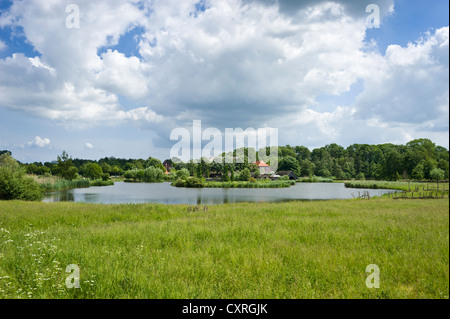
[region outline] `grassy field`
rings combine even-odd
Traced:
[[[427,183],[421,182],[410,182],[410,183],[402,181],[391,181],[359,180],[355,180],[351,181],[339,181],[344,182],[346,187],[357,188],[383,189],[393,189],[405,191],[419,191],[423,192],[428,191],[437,191],[438,187],[437,183],[431,181]],[[439,183],[439,192],[449,191],[449,183]]]
[[[397,201],[389,199],[368,200],[353,200],[259,204],[235,204],[210,206],[207,211],[187,212],[187,205],[101,205],[78,203],[60,203],[0,202],[0,298],[449,298],[449,199],[439,200]],[[80,266],[80,289],[69,289],[65,287],[66,267],[69,263]],[[368,289],[365,284],[366,276],[365,269],[368,264],[378,264],[381,272],[379,289]]]

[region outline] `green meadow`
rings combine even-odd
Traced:
[[[385,197],[372,200],[344,200],[256,204],[250,203],[218,205],[190,212],[187,205],[138,204],[104,205],[77,203],[52,203],[9,201],[0,201],[0,298],[245,298],[449,298],[449,199],[397,201]],[[366,266],[376,264],[380,269],[380,288],[366,288]],[[76,264],[80,270],[80,288],[66,288],[66,266]]]

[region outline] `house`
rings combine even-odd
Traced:
[[[261,175],[267,174],[270,173],[270,166],[263,161],[257,161],[252,164],[258,165],[257,166],[259,170]]]
[[[297,180],[298,178],[298,176],[292,171],[280,171],[276,173],[278,174],[276,175],[282,176],[280,177],[284,176],[288,176],[289,178],[289,180]]]

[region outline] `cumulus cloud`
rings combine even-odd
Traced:
[[[86,144],[85,142],[85,148],[90,150],[94,149],[94,147],[91,143],[87,142]]]
[[[0,61],[0,106],[15,109],[36,116],[53,119],[71,125],[77,125],[83,127],[99,124],[116,124],[125,118],[137,121],[150,121],[159,117],[146,106],[144,112],[136,107],[136,111],[124,110],[118,101],[118,94],[128,95],[131,99],[141,97],[148,93],[143,75],[145,68],[136,57],[127,58],[116,51],[110,51],[98,56],[99,48],[117,43],[121,35],[137,24],[145,19],[145,13],[137,8],[136,1],[101,1],[93,3],[92,1],[79,1],[80,13],[80,29],[70,29],[65,27],[66,14],[65,9],[69,1],[56,1],[50,2],[32,1],[22,2],[16,1],[6,13],[2,14],[1,22],[5,25],[22,27],[27,40],[41,56],[37,57],[27,57],[20,52]],[[137,118],[140,113],[143,117]]]
[[[34,140],[30,142],[28,142],[28,146],[35,147],[37,147],[42,148],[51,146],[51,142],[50,139],[46,138],[42,138],[38,136],[36,136]]]
[[[357,0],[359,1],[351,0],[339,0],[338,3],[344,8],[346,13],[355,17],[359,17],[367,16],[366,7],[371,4],[379,6],[381,18],[390,15],[394,12],[394,0]],[[330,2],[330,0],[304,0],[300,1],[296,0],[246,0],[243,2],[258,2],[267,5],[278,5],[280,12],[290,16],[296,15],[300,10],[309,10],[318,4],[321,4],[326,2]]]
[[[449,77],[448,53],[449,49],[449,27],[439,29],[414,43],[409,43],[406,48],[395,45],[391,45],[387,48],[385,57],[379,60],[377,65],[378,69],[374,75],[365,77],[365,90],[357,99],[355,107],[359,110],[357,116],[363,118],[377,118],[386,123],[396,122],[401,123],[423,123],[432,121],[444,131],[448,131]]]
[[[102,0],[96,1],[80,0],[80,29],[65,28],[65,7],[70,1],[14,1],[10,9],[0,16],[0,26],[21,26],[27,41],[40,53],[40,57],[28,57],[19,52],[0,60],[0,106],[77,127],[129,124],[156,131],[163,142],[167,143],[172,128],[200,119],[208,126],[223,127],[261,127],[268,123],[282,127],[293,136],[304,136],[310,127],[323,141],[343,139],[349,128],[357,126],[378,135],[388,124],[399,131],[388,131],[396,136],[404,128],[410,137],[421,132],[443,132],[448,129],[448,27],[433,31],[417,42],[403,47],[392,44],[383,55],[366,40],[365,7],[372,3],[379,4],[383,18],[394,12],[394,0],[349,1],[231,0],[227,1],[209,0],[200,2],[200,10],[198,0],[164,0],[140,1]],[[358,80],[365,84],[363,91],[351,105],[336,105],[334,111],[324,112],[313,111],[318,96],[338,96],[347,93]],[[144,31],[137,37],[139,56],[129,56],[114,47],[125,34],[137,26]],[[126,97],[133,106],[120,104],[120,96]]]

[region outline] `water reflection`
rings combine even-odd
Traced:
[[[342,183],[299,183],[289,188],[275,188],[243,189],[235,188],[231,189],[209,188],[199,189],[177,188],[170,186],[170,183],[125,183],[117,183],[113,186],[101,187],[94,187],[60,191],[48,192],[44,200],[46,202],[55,202],[64,201],[111,204],[116,203],[152,203],[175,204],[189,204],[194,205],[209,204],[209,205],[240,202],[277,202],[295,200],[314,200],[343,199],[352,198],[359,192],[368,191],[371,197],[393,192],[392,190],[388,190],[346,189]]]
[[[71,201],[75,201],[75,197],[73,192],[71,191],[73,190],[62,190],[60,191],[54,191],[46,193],[46,199],[45,197],[44,201],[52,202]]]

